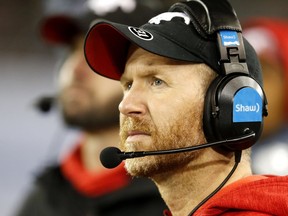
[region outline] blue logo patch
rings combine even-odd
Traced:
[[[223,46],[239,46],[240,44],[237,33],[236,31],[228,30],[222,30],[221,32],[220,30],[220,35]]]
[[[262,122],[262,107],[263,105],[261,96],[258,93],[255,89],[248,87],[242,89],[237,92],[234,98],[233,105],[233,122]]]

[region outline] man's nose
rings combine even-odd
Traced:
[[[126,93],[125,93],[123,98],[119,105],[119,110],[123,115],[130,116],[138,116],[145,115],[147,111],[147,105],[146,101],[147,101],[143,92],[139,89],[136,89],[132,88]]]

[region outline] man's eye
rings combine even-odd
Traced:
[[[123,85],[123,89],[126,90],[130,90],[132,86],[132,82],[127,82]]]
[[[152,85],[158,86],[163,84],[163,81],[161,79],[155,78],[153,81]]]
[[[126,89],[129,90],[132,88],[132,82],[128,82],[130,83],[127,83],[127,85]]]

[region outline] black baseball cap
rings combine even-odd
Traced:
[[[185,13],[179,12],[164,12],[151,19],[145,24],[139,27],[136,27],[104,20],[96,20],[91,26],[86,36],[84,47],[85,56],[88,63],[92,70],[101,75],[112,79],[119,80],[124,71],[129,45],[133,43],[146,50],[155,54],[174,59],[196,63],[205,63],[213,69],[219,74],[222,74],[219,63],[220,57],[216,38],[206,38],[202,37],[192,24],[190,18]],[[252,46],[243,38],[245,48],[247,65],[251,76],[262,86],[262,79],[261,68],[256,54]]]

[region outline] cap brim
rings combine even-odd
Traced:
[[[90,67],[97,73],[101,75],[112,79],[119,80],[124,70],[129,46],[131,42],[144,49],[150,52],[167,57],[179,60],[194,62],[204,62],[202,57],[197,54],[191,52],[192,49],[183,44],[177,44],[177,42],[171,40],[159,31],[158,25],[152,25],[148,24],[144,25],[140,28],[124,25],[103,20],[98,20],[90,29],[86,36],[84,47],[85,57]],[[202,43],[202,47],[206,45],[197,37],[194,38],[196,44]],[[179,31],[183,29],[176,30],[175,25],[172,33],[180,35]],[[181,41],[186,41],[186,39]]]
[[[112,79],[119,80],[121,76],[121,71],[123,71],[124,67],[129,40],[116,28],[111,24],[107,22],[101,21],[97,21],[97,23],[89,30],[85,39],[84,48],[85,57],[87,62],[92,69],[94,71],[99,74]],[[118,24],[118,28],[121,29],[120,24]]]

